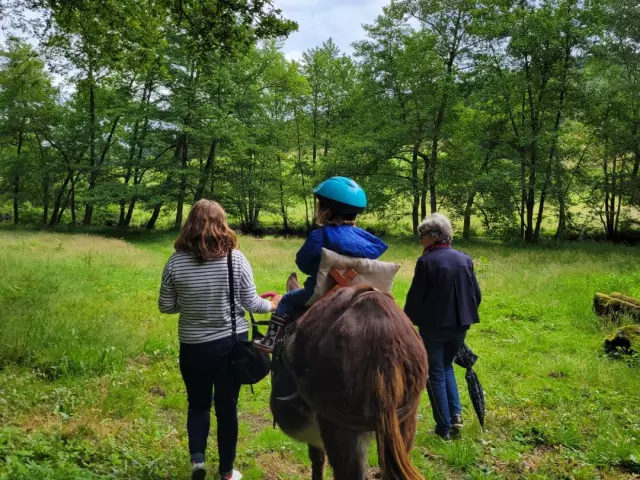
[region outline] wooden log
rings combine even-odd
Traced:
[[[635,305],[639,307],[640,307],[640,299],[639,299],[616,292],[610,294],[610,297],[616,298]]]
[[[627,315],[637,321],[640,321],[640,306],[634,304],[621,299],[612,297],[612,296],[601,293],[595,293],[593,307],[595,312],[600,316],[607,316],[615,318],[620,316]]]
[[[628,355],[632,355],[636,353],[640,353],[640,325],[630,325],[618,329],[614,334],[609,337],[605,338],[604,347],[606,353],[612,355],[612,354],[617,355],[621,354]]]

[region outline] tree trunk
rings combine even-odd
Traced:
[[[473,189],[469,194],[465,208],[464,216],[463,233],[463,238],[468,239],[470,238],[471,222],[471,217],[473,210],[474,201],[477,194],[476,186],[473,184]],[[492,149],[489,149],[486,153],[484,159],[482,166],[481,165],[480,176],[484,173],[488,173],[491,156]]]
[[[610,198],[609,217],[607,220],[607,224],[610,231],[610,238],[613,239],[615,238],[617,233],[616,222],[616,201],[618,192],[617,189],[617,177],[618,173],[617,162],[617,155],[614,155],[613,160],[613,167],[611,177],[611,191]]]
[[[89,125],[90,147],[90,164],[91,168],[89,186],[88,185],[89,195],[90,195],[95,186],[95,182],[97,178],[96,163],[96,154],[95,150],[96,144],[96,129],[95,84],[93,76],[93,69],[90,65],[88,77],[89,85],[89,113],[90,121]],[[86,206],[83,223],[88,226],[92,224],[93,206],[90,199]]]
[[[139,120],[134,125],[131,142],[130,141],[128,164],[125,176],[124,177],[124,184],[126,190],[128,186],[133,172],[133,164],[137,145],[139,126]],[[120,200],[120,215],[119,219],[118,226],[122,228],[124,227],[125,214],[126,196]]]
[[[132,197],[129,203],[126,215],[123,224],[124,229],[129,227],[131,223],[132,217],[137,201],[137,197],[135,196],[133,197]]]
[[[306,185],[304,172],[304,168],[302,162],[302,149],[300,128],[300,124],[298,112],[298,108],[296,106],[294,113],[295,121],[296,125],[297,145],[298,166],[300,171],[303,194],[303,198],[305,207],[305,223],[307,232],[311,231],[311,226],[309,216],[309,209],[307,197],[306,192]]]
[[[152,213],[152,215],[146,226],[146,229],[151,230],[155,229],[155,226],[157,221],[159,217],[162,206],[162,204],[156,204]]]
[[[194,202],[197,201],[203,197],[206,186],[210,180],[212,171],[214,166],[216,157],[217,141],[215,138],[211,143],[209,153],[203,170],[201,174],[200,178],[194,197]]]
[[[430,201],[431,213],[435,213],[437,210],[436,183],[436,170],[438,154],[439,139],[444,118],[447,102],[447,96],[445,93],[444,95],[434,122],[434,127],[430,160],[429,173],[429,179]]]
[[[470,239],[471,221],[471,215],[473,210],[473,206],[476,194],[475,190],[469,194],[466,204],[465,209],[464,215],[463,234],[463,239]]]
[[[412,193],[413,197],[412,208],[412,230],[415,235],[418,231],[419,219],[420,193],[419,181],[418,176],[418,145],[414,145],[412,157]]]
[[[280,173],[279,186],[280,202],[281,212],[283,223],[283,228],[285,232],[289,231],[288,217],[285,203],[284,190],[283,174],[282,167],[282,159],[281,154],[277,156]]]
[[[174,227],[176,229],[182,228],[184,203],[186,192],[187,180],[186,173],[188,161],[188,140],[187,135],[185,132],[183,135],[181,147],[181,170],[180,189],[178,193],[178,199],[176,217]]]
[[[72,218],[71,225],[76,226],[77,222],[76,208],[75,195],[75,187],[77,178],[76,180],[72,180],[72,182],[70,194],[70,202],[71,212]]]
[[[609,166],[607,145],[607,141],[605,139],[605,151],[603,157],[604,191],[605,189],[604,208],[605,212],[604,225],[606,235],[608,240],[612,240],[614,235],[614,226],[615,204],[615,195],[612,191],[613,181],[611,178],[615,175],[615,167],[613,173],[609,175]]]
[[[125,200],[120,200],[119,204],[120,206],[120,210],[118,223],[118,227],[123,228],[124,228],[125,212]]]
[[[550,172],[547,172],[544,185],[541,191],[540,196],[538,208],[538,212],[534,234],[534,240],[536,241],[540,238],[541,224],[545,205],[546,195],[550,180]]]
[[[530,162],[528,187],[528,191],[526,203],[526,207],[527,221],[525,239],[528,242],[534,242],[534,237],[533,220],[535,205],[535,194],[536,176],[537,146],[535,140],[531,147]]]
[[[566,233],[566,203],[564,195],[560,194],[558,198],[559,208],[558,221],[558,225],[555,237],[556,240],[559,241],[563,240]]]
[[[49,198],[50,182],[50,178],[47,172],[43,177],[43,207],[42,226],[46,226],[48,218],[49,206],[50,199]]]
[[[73,202],[72,206],[74,210],[72,213],[73,218],[75,218],[75,203],[74,192],[75,186],[80,176],[79,172],[75,177],[71,176],[71,182],[72,186],[69,191],[63,203],[57,218],[55,224],[61,223],[64,213],[67,207]]]
[[[14,176],[13,200],[13,222],[15,225],[19,224],[19,205],[20,183],[20,176],[17,172]]]
[[[640,179],[639,175],[640,169],[640,136],[638,130],[638,122],[634,122],[633,133],[635,139],[634,154],[634,161],[631,176],[631,204],[638,204],[640,201]]]
[[[317,174],[316,168],[317,160],[317,152],[318,130],[318,109],[317,105],[318,101],[318,95],[316,91],[314,94],[314,104],[312,116],[313,125],[312,160],[312,175],[314,179]]]
[[[16,172],[14,176],[13,203],[13,216],[14,224],[18,225],[19,221],[19,206],[20,184],[20,176],[19,172],[20,164],[20,158],[24,139],[23,132],[19,132],[18,141],[17,151]]]
[[[554,166],[560,168],[557,156],[557,149],[559,134],[559,129],[561,123],[567,87],[567,79],[570,66],[571,52],[571,37],[568,33],[565,36],[565,47],[561,87],[559,95],[559,102],[554,125],[553,138],[549,153],[547,170],[545,178],[545,182],[541,193],[538,216],[534,236],[537,241],[540,237],[541,223],[542,221],[547,190],[551,181],[551,176]]]
[[[526,161],[524,153],[521,148],[520,160],[521,164],[520,176],[521,188],[520,217],[521,221],[520,226],[520,238],[523,239],[525,238],[525,233],[526,225],[525,216],[526,194]]]
[[[427,216],[427,194],[429,190],[429,177],[430,163],[429,158],[425,155],[421,158],[423,158],[423,173],[421,193],[420,210],[420,218],[423,219]]]
[[[53,211],[50,219],[49,226],[53,227],[57,224],[61,216],[60,211],[62,207],[62,203],[64,196],[65,191],[67,186],[71,180],[73,176],[73,171],[69,170],[68,174],[59,190],[55,200],[54,205]]]
[[[140,198],[136,195],[133,195],[129,203],[126,215],[124,219],[123,226],[124,228],[128,228],[131,223],[132,217],[137,201]],[[138,187],[142,182],[145,172],[140,172],[137,166],[133,175],[134,187]]]

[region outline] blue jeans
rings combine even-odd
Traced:
[[[302,288],[287,293],[282,297],[274,313],[276,316],[283,317],[288,317],[293,321],[303,314],[307,309],[306,304],[313,295],[313,288]]]
[[[458,390],[453,368],[453,361],[458,351],[464,342],[468,327],[442,329],[435,331],[420,331],[428,356],[429,378],[427,385],[427,391],[429,396],[436,425],[436,433],[443,435],[449,434],[451,429],[451,416],[461,414],[461,408]]]
[[[210,426],[210,411],[212,403],[212,390],[217,424],[217,438],[219,461],[219,470],[221,474],[227,474],[232,471],[235,458],[238,433],[237,403],[241,386],[229,370],[229,355],[233,342],[231,336],[218,340],[197,344],[180,344],[180,370],[186,387],[188,400],[187,428],[191,458],[194,462],[204,462]],[[244,341],[248,339],[248,333],[242,333],[237,336]]]

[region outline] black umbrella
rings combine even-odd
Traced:
[[[464,343],[455,356],[454,363],[466,369],[465,378],[467,382],[469,394],[475,411],[482,427],[484,430],[485,406],[484,391],[474,370],[473,367],[479,357],[472,352],[470,348]]]

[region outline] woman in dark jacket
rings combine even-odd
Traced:
[[[436,434],[445,439],[449,439],[453,430],[457,434],[462,427],[461,410],[459,396],[453,368],[453,361],[457,352],[464,342],[467,331],[471,325],[479,322],[478,308],[481,301],[481,292],[475,275],[471,257],[450,247],[453,234],[450,221],[442,214],[433,214],[422,222],[418,228],[421,243],[424,248],[424,254],[418,259],[413,280],[406,299],[405,312],[414,324],[418,326],[428,354],[429,374],[427,389],[436,423]]]

